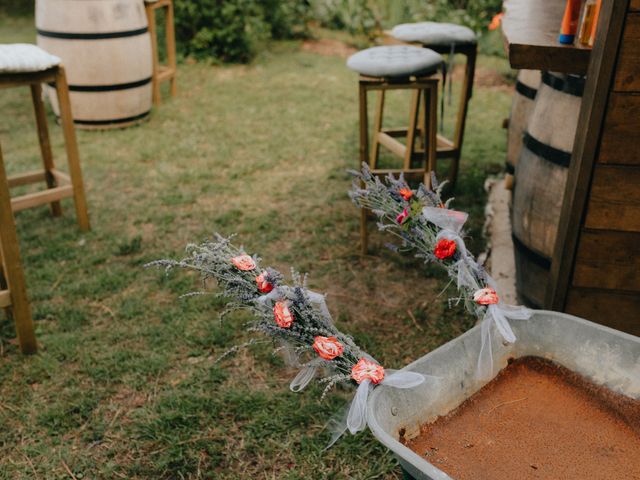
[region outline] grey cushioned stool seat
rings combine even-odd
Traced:
[[[43,71],[59,65],[62,61],[59,57],[52,55],[35,45],[29,44],[0,44],[0,74],[5,73],[31,73]]]
[[[443,46],[448,45],[473,44],[477,43],[477,38],[475,33],[469,28],[464,26],[448,23],[428,22],[413,23],[401,24],[394,27],[391,32],[392,36],[399,40],[410,43],[421,43],[428,46]]]
[[[459,54],[465,57],[465,65],[462,80],[462,92],[459,98],[454,131],[451,138],[446,138],[442,135],[438,135],[438,159],[451,159],[449,171],[449,185],[453,187],[456,181],[462,150],[468,107],[468,103],[472,96],[477,50],[477,37],[473,30],[465,26],[448,23],[430,22],[417,22],[397,25],[388,33],[392,43],[402,42],[416,45],[417,44],[447,56],[448,63],[446,70],[450,72],[454,67],[455,56]],[[451,92],[451,74],[449,76],[449,92]]]
[[[427,75],[435,72],[443,63],[443,59],[441,55],[429,49],[411,46],[397,45],[399,46],[381,46],[369,48],[356,53],[347,59],[347,67],[363,75],[375,77],[396,78]]]

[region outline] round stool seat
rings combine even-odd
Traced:
[[[412,43],[420,43],[429,46],[444,46],[468,44],[477,44],[477,39],[476,34],[470,28],[460,25],[448,23],[428,22],[419,22],[396,25],[391,31],[391,35],[395,38],[402,41]]]
[[[43,71],[58,65],[61,63],[61,59],[32,44],[0,44],[0,73],[30,73]]]
[[[358,52],[349,57],[347,61],[347,67],[363,75],[375,77],[399,77],[420,76],[433,73],[444,63],[441,55],[429,49],[411,46],[397,45],[399,46],[381,46],[369,48]]]

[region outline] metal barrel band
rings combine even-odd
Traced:
[[[562,78],[545,71],[546,72],[542,72],[541,79],[542,83],[558,91],[579,97],[583,97],[584,88],[586,80],[585,77],[576,75],[568,75]]]
[[[523,145],[532,153],[548,161],[565,168],[569,168],[571,161],[571,152],[567,152],[556,148],[539,141],[535,138],[526,130],[523,136]]]
[[[37,34],[44,37],[72,40],[97,40],[121,38],[136,36],[144,34],[148,32],[148,27],[143,27],[143,28],[125,31],[94,33],[83,33],[61,32],[37,29]]]
[[[142,119],[150,114],[150,110],[137,115],[128,117],[122,118],[103,120],[86,120],[74,118],[74,123],[80,125],[86,125],[88,126],[93,125],[98,126],[103,125],[107,125],[122,124]]]
[[[144,79],[132,82],[118,84],[100,85],[81,85],[69,84],[69,91],[76,92],[101,92],[116,91],[137,88],[151,83],[153,77],[149,77]],[[55,88],[55,82],[49,82],[48,85],[53,88]]]
[[[516,83],[515,88],[517,92],[529,99],[534,100],[536,96],[537,92],[537,89],[529,86],[522,82],[518,80]]]
[[[511,163],[507,162],[505,162],[505,169],[506,173],[513,175],[515,172],[515,168]]]

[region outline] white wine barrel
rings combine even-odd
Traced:
[[[522,149],[522,139],[530,116],[533,109],[535,97],[540,83],[541,76],[541,72],[536,70],[520,70],[518,74],[509,119],[509,126],[507,136],[507,162],[506,167],[507,173],[513,175],[517,163]]]
[[[569,165],[571,158],[584,86],[584,77],[544,72],[527,128],[523,136],[523,146],[515,170],[515,185],[512,204],[512,229],[516,261],[516,282],[518,294],[522,302],[534,307],[543,306],[551,259],[555,244]]]
[[[74,122],[78,128],[95,129],[120,128],[141,122],[149,115],[152,103],[152,62],[151,43],[143,0],[37,0],[36,5],[37,44],[47,51],[62,58],[68,79]],[[58,113],[57,99],[50,85],[48,94],[55,112]]]

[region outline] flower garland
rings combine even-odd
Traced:
[[[233,245],[230,239],[216,234],[213,240],[197,245],[188,245],[188,256],[181,260],[159,260],[146,266],[162,266],[168,271],[176,267],[200,272],[203,280],[214,279],[220,288],[220,295],[230,300],[223,315],[238,309],[249,310],[255,319],[248,324],[248,331],[264,333],[289,350],[292,366],[301,369],[290,385],[290,389],[297,392],[305,388],[321,370],[326,373],[318,381],[325,385],[322,398],[338,383],[351,383],[359,387],[345,419],[336,427],[331,446],[347,428],[354,434],[366,428],[366,400],[372,386],[381,384],[399,388],[412,388],[425,382],[425,376],[412,372],[395,372],[387,370],[356,345],[351,337],[339,331],[334,325],[323,295],[306,289],[306,279],[292,269],[293,286],[288,285],[281,274],[274,269],[260,267],[260,258],[246,254],[244,250]],[[239,348],[234,347],[223,354],[220,359]]]
[[[432,174],[433,191],[421,184],[414,192],[402,177],[396,178],[392,175],[387,176],[384,183],[372,174],[367,164],[363,162],[362,171],[351,171],[355,178],[350,196],[356,206],[370,210],[378,217],[378,228],[395,236],[401,240],[401,249],[414,250],[417,257],[442,265],[456,284],[460,294],[459,301],[463,301],[468,310],[482,320],[481,333],[481,345],[476,374],[477,378],[488,379],[493,375],[493,357],[491,349],[491,326],[495,325],[503,340],[509,343],[515,342],[516,338],[507,319],[522,320],[531,317],[531,311],[523,307],[517,307],[504,304],[497,295],[495,282],[467,250],[462,235],[462,229],[468,217],[466,213],[449,209],[450,200],[443,204],[441,193],[444,183],[440,185]],[[398,250],[398,246],[390,245],[393,249]]]
[[[248,330],[265,334],[288,350],[292,365],[300,369],[290,384],[291,391],[301,391],[322,371],[319,382],[325,385],[322,398],[338,383],[357,384],[357,390],[346,414],[334,430],[330,446],[347,430],[354,434],[366,428],[367,399],[371,390],[378,385],[400,388],[413,388],[423,384],[435,385],[440,379],[408,371],[392,371],[386,369],[358,347],[351,337],[340,332],[334,325],[323,295],[306,288],[306,278],[292,269],[292,285],[288,285],[278,270],[260,267],[260,259],[233,245],[230,239],[216,234],[214,240],[187,247],[188,256],[181,260],[159,260],[146,266],[163,266],[168,271],[176,267],[200,272],[203,280],[215,279],[222,291],[218,294],[230,300],[223,314],[239,309],[249,310],[256,319],[248,324]],[[477,376],[489,379],[493,372],[493,358],[491,350],[492,324],[506,342],[513,343],[516,339],[507,319],[529,319],[530,310],[506,305],[500,301],[495,289],[495,283],[467,250],[462,237],[462,230],[468,214],[450,209],[441,199],[441,190],[433,178],[434,192],[421,184],[414,192],[402,177],[395,179],[391,174],[384,185],[364,164],[361,172],[352,172],[357,177],[350,195],[356,205],[372,210],[378,217],[380,229],[391,233],[402,240],[402,248],[414,249],[418,257],[441,264],[457,283],[460,297],[470,311],[483,318]],[[239,348],[234,347],[223,354],[220,359]]]

